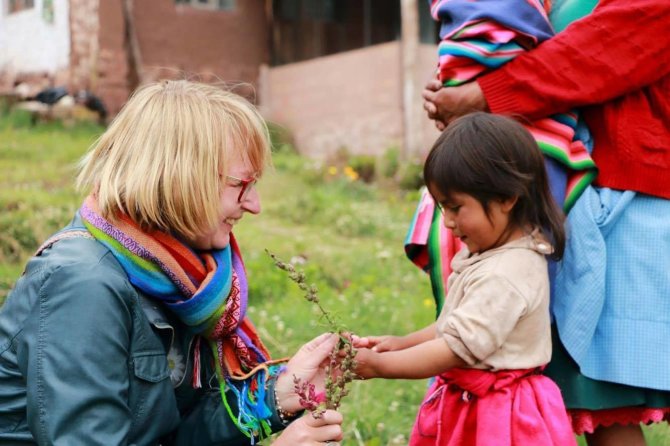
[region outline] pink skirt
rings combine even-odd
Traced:
[[[421,406],[410,439],[409,446],[525,446],[529,445],[562,446],[577,445],[559,389],[553,381],[540,373],[541,369],[513,370],[494,372],[475,369],[456,368],[436,377]]]

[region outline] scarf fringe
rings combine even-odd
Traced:
[[[282,372],[282,367],[278,365],[272,365],[258,372],[251,378],[244,381],[240,389],[233,385],[232,380],[220,377],[220,391],[223,403],[230,417],[241,432],[251,440],[251,445],[255,444],[256,439],[261,440],[268,437],[273,433],[269,420],[274,413],[266,403],[267,384],[270,380],[275,379]],[[228,388],[234,394],[238,404],[238,413],[236,417],[226,397]]]
[[[200,343],[201,337],[196,335],[193,358],[194,362],[193,366],[192,387],[196,389],[202,388],[201,375],[201,362]]]

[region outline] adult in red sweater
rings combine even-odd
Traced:
[[[670,3],[666,0],[601,0],[591,14],[573,23],[562,32],[493,72],[479,77],[476,82],[453,88],[443,88],[437,80],[429,82],[424,92],[425,108],[440,130],[457,117],[477,109],[537,119],[579,107],[593,137],[593,157],[600,170],[586,207],[593,206],[593,197],[602,198],[602,209],[610,205],[606,200],[615,195],[619,211],[617,225],[602,231],[603,246],[602,269],[607,276],[603,281],[602,320],[596,322],[594,338],[606,336],[580,356],[569,340],[574,333],[558,324],[558,333],[570,356],[566,355],[562,344],[556,342],[553,368],[559,371],[556,381],[561,386],[577,430],[585,431],[590,445],[644,445],[639,422],[659,421],[670,414],[670,388],[666,380],[653,378],[668,373],[657,364],[670,361],[670,349],[666,341],[653,343],[654,329],[661,338],[670,327],[667,318],[656,320],[653,329],[617,329],[620,334],[616,341],[606,337],[613,326],[603,322],[611,313],[624,312],[622,319],[643,319],[640,301],[654,301],[651,311],[664,312],[670,296],[670,280],[662,253],[670,252],[670,224],[662,224],[657,217],[670,211],[670,37],[667,31],[670,20]],[[653,297],[638,288],[621,286],[622,276],[637,277],[637,283],[653,283]],[[572,210],[568,220],[575,238],[583,229]],[[582,296],[554,294],[556,302],[578,301]],[[634,232],[631,222],[656,222]],[[562,379],[561,369],[574,368],[574,377]],[[653,352],[639,352],[642,345],[654,345]],[[659,363],[644,363],[651,356],[661,359]],[[589,361],[609,355],[594,367]],[[561,314],[553,305],[554,315],[560,321]],[[630,399],[627,395],[642,395],[639,400]],[[644,268],[638,267],[642,257],[646,263]],[[658,299],[666,299],[660,308]],[[570,327],[569,319],[563,326]]]

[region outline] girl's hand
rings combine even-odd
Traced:
[[[332,333],[326,333],[319,336],[301,347],[295,355],[287,363],[285,372],[280,375],[277,379],[275,390],[278,401],[283,410],[290,412],[296,412],[302,409],[299,403],[299,397],[295,394],[294,383],[294,376],[305,382],[310,382],[315,385],[316,393],[325,392],[325,372],[324,368],[332,351],[335,347],[339,339],[337,335]]]
[[[324,412],[320,418],[314,418],[311,413],[307,413],[290,424],[272,444],[274,446],[323,446],[331,441],[333,446],[343,438],[343,434],[341,426],[342,420],[342,415],[338,412],[332,410],[328,410]]]
[[[402,343],[402,338],[397,336],[387,335],[375,336],[361,337],[353,336],[353,344],[355,348],[367,348],[377,352],[393,351],[405,348]]]
[[[355,357],[355,365],[354,372],[359,379],[368,379],[378,377],[376,363],[380,354],[368,348],[359,348]]]

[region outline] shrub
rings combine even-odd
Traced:
[[[296,153],[295,142],[293,136],[288,128],[274,122],[266,121],[268,128],[273,151],[276,153],[283,152]]]
[[[423,165],[415,161],[410,161],[405,164],[401,170],[399,182],[400,188],[404,190],[416,190],[420,188],[424,185],[423,174]]]
[[[376,157],[369,155],[355,155],[350,158],[348,163],[351,167],[358,175],[360,179],[366,183],[370,183],[374,180],[375,176],[376,166]]]
[[[391,178],[395,176],[399,169],[400,163],[399,159],[400,157],[400,150],[396,147],[389,147],[384,153],[381,159],[381,168],[380,170],[385,178]]]

